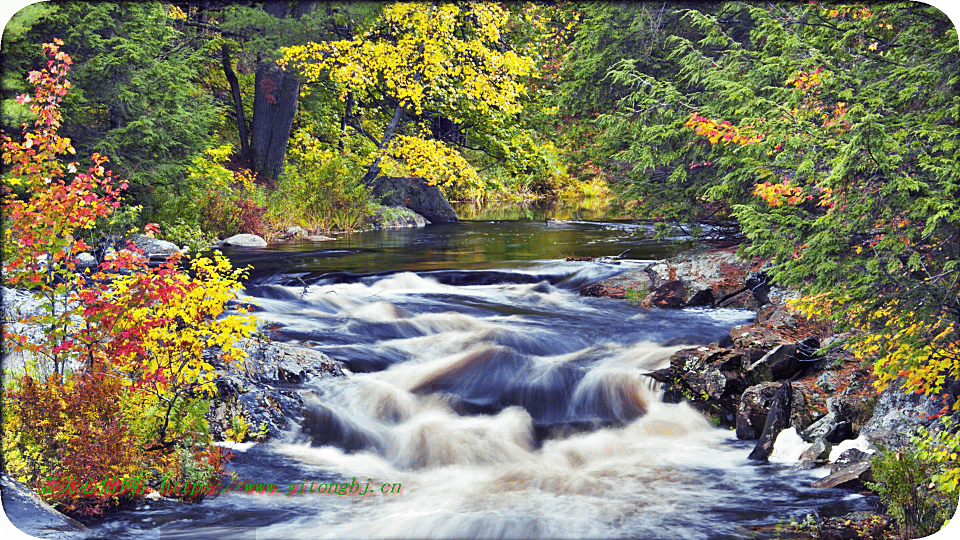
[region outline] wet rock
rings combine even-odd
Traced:
[[[371,197],[375,200],[380,200],[381,205],[395,207],[405,207],[419,214],[434,224],[445,223],[455,223],[459,221],[455,211],[437,187],[431,185],[419,178],[395,177],[378,177],[371,186]]]
[[[685,298],[686,291],[684,283],[679,280],[675,280],[664,283],[658,287],[642,301],[641,306],[649,308],[651,307],[679,309],[685,307],[686,303]]]
[[[774,398],[782,384],[768,382],[752,386],[746,389],[741,396],[736,418],[736,433],[738,438],[742,440],[756,440],[761,436]],[[802,391],[795,390],[791,402],[790,418],[789,423],[800,432],[809,426],[812,420],[805,395]]]
[[[857,489],[863,486],[863,482],[867,482],[872,480],[872,476],[869,462],[865,462],[841,466],[824,478],[815,481],[810,485],[815,488],[821,489],[837,487],[843,487]]]
[[[694,406],[711,415],[721,414],[721,424],[731,426],[735,424],[740,395],[747,387],[743,374],[745,366],[760,355],[763,351],[751,350],[733,350],[711,346],[680,350],[672,356],[670,362],[669,380],[674,384],[674,388],[690,400]],[[664,377],[661,371],[660,376]]]
[[[753,460],[766,461],[773,449],[774,443],[779,433],[789,425],[793,394],[792,384],[788,381],[783,383],[777,391],[771,404],[762,433],[757,444],[748,457]]]
[[[796,346],[792,344],[779,344],[760,359],[748,367],[746,375],[747,379],[754,384],[765,382],[777,381],[789,378],[798,373],[800,367],[796,357]]]
[[[238,234],[223,240],[219,245],[230,247],[248,247],[259,248],[267,246],[267,242],[260,236],[252,234]]]
[[[833,445],[821,438],[816,441],[806,450],[801,454],[800,461],[810,461],[822,463],[828,460]]]
[[[828,441],[834,444],[838,444],[845,440],[854,439],[857,437],[854,433],[852,423],[848,421],[842,421],[833,426],[833,428],[823,437]]]
[[[285,343],[258,343],[250,340],[245,347],[249,355],[243,363],[226,367],[222,371],[222,378],[217,380],[217,395],[212,401],[208,418],[212,434],[217,438],[222,438],[231,433],[246,430],[246,439],[257,436],[265,438],[274,437],[293,426],[292,421],[303,416],[304,404],[299,388],[293,387],[316,377],[344,376],[341,365],[321,352]]]
[[[715,301],[713,291],[710,287],[699,291],[686,302],[686,307],[713,307]]]
[[[87,538],[86,527],[77,521],[62,514],[43,501],[26,486],[4,472],[0,472],[0,495],[2,499],[3,512],[13,525],[22,532],[36,538],[60,540],[69,540]]]

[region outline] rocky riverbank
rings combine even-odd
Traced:
[[[911,436],[921,427],[936,430],[943,427],[944,418],[935,419],[945,402],[922,395],[903,393],[895,384],[877,393],[874,373],[839,346],[820,352],[843,336],[835,335],[831,325],[803,319],[789,309],[788,299],[798,297],[797,292],[772,283],[766,273],[767,261],[741,259],[733,249],[694,251],[604,280],[581,290],[582,295],[633,299],[643,308],[734,307],[756,311],[752,324],[736,326],[722,342],[675,352],[668,367],[648,375],[662,383],[668,401],[687,400],[718,424],[736,430],[737,438],[757,442],[749,458],[760,461],[769,460],[776,446],[776,460],[793,462],[799,468],[820,468],[825,475],[811,486],[865,491],[865,483],[873,480],[869,463],[879,446],[897,451],[909,448]],[[848,538],[868,529],[874,537],[889,529],[890,518],[881,514],[856,515],[818,524],[816,534],[794,526],[795,537]],[[960,396],[960,383],[955,382],[943,390],[949,406]]]

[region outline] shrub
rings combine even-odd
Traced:
[[[876,481],[867,485],[878,493],[883,504],[887,507],[887,511],[898,525],[901,538],[918,538],[933,534],[940,530],[953,515],[956,509],[957,491],[951,493],[942,491],[929,479],[937,470],[937,466],[934,462],[923,459],[916,453],[885,450],[871,461],[871,467]]]
[[[15,374],[3,397],[3,446],[6,470],[70,513],[95,515],[118,501],[119,493],[93,488],[94,483],[142,476],[146,470],[193,480],[217,475],[228,455],[212,447],[204,418],[216,373],[215,365],[243,359],[244,353],[235,343],[255,330],[252,318],[224,314],[226,303],[235,298],[241,273],[221,257],[193,259],[188,272],[175,256],[155,268],[132,247],[114,254],[94,271],[76,272],[75,254],[90,248],[80,236],[113,215],[125,182],[116,187],[103,165],[107,158],[94,154],[88,173],[78,172],[79,163],[60,164],[59,156],[74,152],[68,139],[56,135],[60,122],[59,102],[70,87],[65,77],[71,61],[56,41],[43,46],[50,59],[45,70],[31,73],[28,80],[37,84],[34,97],[20,96],[37,116],[33,132],[25,126],[21,143],[2,135],[3,161],[11,166],[3,186],[4,234],[4,274],[11,284],[32,290],[41,304],[40,314],[17,322],[24,333],[6,325],[2,336],[10,351],[27,355],[31,360],[22,372]],[[222,353],[204,358],[209,346],[217,346]],[[30,327],[43,329],[43,336],[32,336]]]

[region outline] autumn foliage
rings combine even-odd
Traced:
[[[245,356],[237,341],[253,332],[256,323],[247,316],[225,313],[226,303],[235,298],[241,273],[221,257],[195,259],[187,264],[176,256],[153,268],[134,246],[107,254],[97,268],[77,271],[76,255],[92,248],[80,237],[113,215],[126,182],[114,183],[104,157],[94,154],[85,172],[77,162],[61,163],[61,156],[74,153],[69,140],[56,134],[61,121],[59,105],[71,85],[66,78],[72,58],[60,50],[61,40],[43,45],[49,60],[46,68],[28,77],[37,87],[33,96],[20,96],[37,117],[33,126],[25,125],[20,142],[3,135],[3,159],[10,169],[3,181],[4,256],[3,277],[8,284],[29,290],[40,303],[40,313],[3,327],[8,359],[21,358],[25,362],[13,370],[4,392],[3,445],[7,472],[26,482],[65,510],[80,515],[98,514],[119,501],[117,493],[42,490],[54,478],[87,484],[142,475],[149,471],[194,481],[218,475],[227,456],[212,444],[204,418],[217,369]]]

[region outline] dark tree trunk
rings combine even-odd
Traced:
[[[272,182],[278,178],[283,166],[287,141],[289,137],[296,111],[299,94],[300,82],[292,73],[287,73],[272,62],[265,62],[258,65],[255,76],[254,99],[250,147],[250,158],[252,170]],[[290,15],[291,2],[282,0],[269,0],[264,3],[264,11],[277,18],[284,19]]]
[[[405,109],[402,105],[398,105],[390,122],[384,132],[384,134],[378,146],[379,151],[375,160],[367,172],[362,179],[363,184],[370,185],[380,173],[380,165],[383,156],[383,152],[387,147],[392,139],[406,113]]]
[[[232,68],[232,62],[230,50],[228,45],[223,45],[221,49],[222,62],[225,75],[230,85],[234,106],[237,125],[241,148],[241,158],[245,160],[250,160],[250,155],[249,138],[238,79]]]
[[[268,63],[260,65],[256,71],[252,130],[250,149],[252,169],[270,180],[276,180],[281,172],[285,156],[285,150],[297,109],[300,83],[297,78],[272,64]]]

